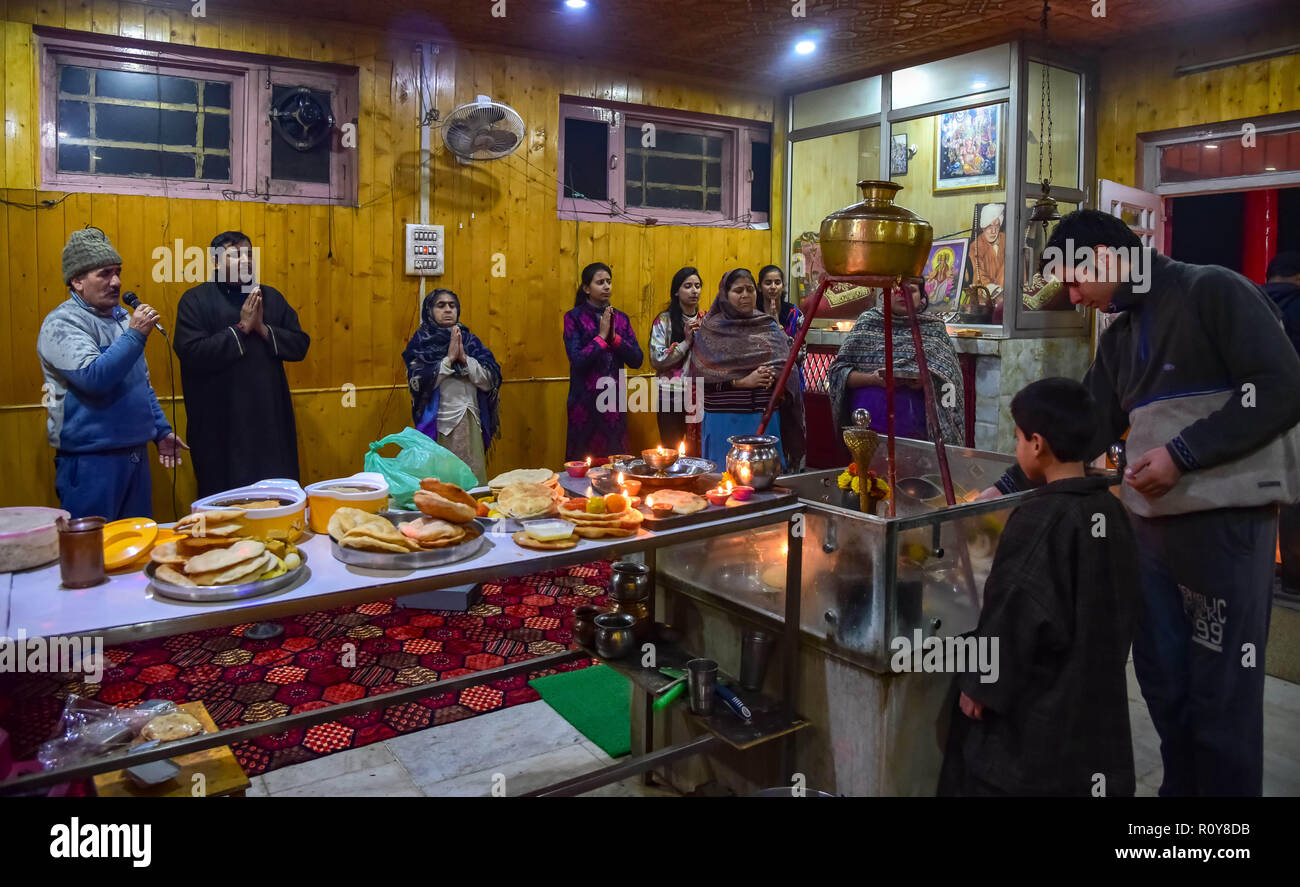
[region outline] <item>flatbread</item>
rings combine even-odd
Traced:
[[[454,485],[435,483],[436,490],[422,489],[415,491],[413,498],[415,506],[424,514],[447,521],[465,523],[473,520],[477,513],[477,501],[468,496],[464,491]],[[426,480],[422,484],[430,482]]]
[[[418,550],[418,544],[411,540],[407,540],[411,544],[401,543],[392,543],[362,535],[350,534],[338,542],[339,546],[363,551],[389,553],[409,553],[413,550]]]
[[[496,500],[497,510],[506,515],[520,520],[533,518],[555,513],[556,505],[556,498],[552,490],[543,484],[522,482],[509,485],[501,491]]]
[[[344,538],[367,537],[392,544],[403,545],[413,542],[400,532],[394,524],[381,518],[378,522],[366,522],[355,527],[346,534]]]
[[[487,485],[495,492],[515,483],[525,483],[544,484],[558,479],[558,475],[549,469],[542,468],[534,469],[517,469],[505,472],[491,479]]]
[[[685,515],[695,513],[708,507],[708,501],[702,496],[688,491],[669,489],[654,491],[647,499],[659,504],[670,504],[674,513]]]
[[[524,531],[520,530],[511,535],[514,542],[521,547],[536,550],[562,550],[574,548],[578,543],[578,539],[574,538],[563,540],[556,540],[545,542],[534,539]]]
[[[253,559],[237,564],[224,570],[201,573],[190,573],[189,576],[197,585],[204,586],[233,584],[254,579],[271,568],[276,559],[268,551]]]
[[[146,723],[141,732],[140,737],[147,741],[173,741],[183,739],[203,732],[202,723],[192,715],[183,711],[177,711],[155,717]]]
[[[218,509],[192,513],[181,518],[176,522],[175,527],[178,531],[189,524],[197,522],[200,517],[204,518],[208,524],[226,522],[237,519],[243,516],[243,509],[235,509]]]
[[[397,528],[405,536],[421,544],[437,542],[444,539],[458,539],[464,534],[464,530],[456,524],[430,517],[424,517],[416,520],[399,524]]]
[[[466,531],[464,527],[457,527],[459,532],[456,536],[446,537],[430,542],[417,542],[418,545],[421,550],[429,550],[457,545],[467,541],[471,538],[477,537],[477,533],[472,534]]]
[[[241,531],[241,525],[236,523],[226,523],[217,525],[196,523],[189,526],[179,532],[197,538],[215,537],[222,538],[233,536]]]
[[[340,541],[358,526],[377,522],[392,525],[386,519],[366,511],[350,507],[339,507],[331,517],[328,523],[327,532],[335,541]]]
[[[211,550],[190,558],[185,565],[185,573],[192,576],[197,574],[219,572],[261,556],[265,553],[265,545],[257,540],[241,540],[227,548]]]
[[[267,500],[258,500],[242,503],[241,508],[246,509],[269,509],[283,507],[283,503],[277,499],[269,499]]]
[[[177,540],[173,540],[154,547],[150,554],[150,559],[155,563],[166,565],[185,564],[187,557],[179,552]]]
[[[217,548],[227,548],[235,541],[229,538],[218,536],[192,537],[188,536],[183,536],[176,541],[178,554],[189,557]]]
[[[627,528],[616,526],[578,526],[574,529],[575,534],[583,538],[594,539],[606,537],[614,537],[619,538],[635,536],[639,531],[635,528]]]
[[[197,584],[188,577],[174,567],[168,564],[160,564],[155,571],[155,577],[160,581],[183,587],[195,587]]]

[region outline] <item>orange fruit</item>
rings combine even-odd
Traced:
[[[628,502],[626,497],[620,494],[613,493],[607,495],[604,500],[605,506],[605,512],[611,514],[617,514],[626,510],[628,506]]]
[[[489,509],[486,504],[479,502],[476,507],[476,516],[481,517],[487,517],[489,514]]]

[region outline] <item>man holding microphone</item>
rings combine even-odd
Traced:
[[[168,424],[151,386],[144,356],[145,343],[160,317],[150,305],[140,304],[130,316],[118,303],[121,289],[121,259],[104,233],[93,227],[72,232],[62,254],[63,279],[69,287],[69,298],[44,317],[38,340],[38,352],[45,380],[43,402],[48,412],[47,435],[56,453],[56,490],[61,504],[74,518],[95,515],[111,520],[153,515],[147,444],[155,441],[161,464],[169,468],[181,464],[180,449],[189,449]]]

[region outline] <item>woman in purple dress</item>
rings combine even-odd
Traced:
[[[566,461],[629,452],[626,412],[619,409],[620,370],[641,368],[644,357],[628,315],[611,307],[612,273],[607,264],[596,262],[584,267],[573,307],[564,317],[563,339],[571,367],[570,387],[567,402],[568,422]]]
[[[871,415],[871,427],[883,434],[887,428],[884,362],[884,314],[878,305],[860,315],[829,369],[829,391],[835,431],[851,423],[852,410],[865,407]],[[940,437],[949,445],[963,446],[965,442],[964,389],[960,364],[944,323],[936,316],[919,313],[926,307],[925,297],[914,280],[904,285],[916,308],[923,347],[935,394]],[[934,429],[929,429],[915,348],[902,288],[891,293],[895,398],[895,436],[923,440],[934,440]]]

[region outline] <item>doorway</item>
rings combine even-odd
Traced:
[[[1275,189],[1261,189],[1166,197],[1166,237],[1168,253],[1175,260],[1194,264],[1223,266],[1240,273],[1257,283],[1264,283],[1267,264],[1279,251],[1300,250],[1300,186]]]

